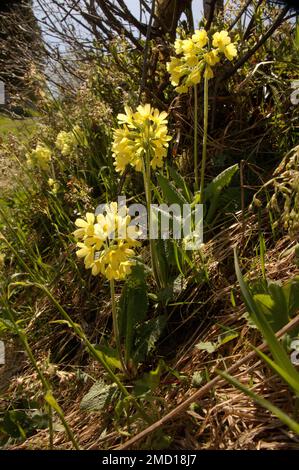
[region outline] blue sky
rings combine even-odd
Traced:
[[[202,17],[202,0],[193,0],[192,4],[194,19],[195,27],[197,27],[199,21]],[[138,19],[140,14],[139,9],[139,0],[125,0],[126,3],[131,12],[132,12]],[[34,11],[37,17],[38,18],[44,16],[42,15],[41,15],[38,8],[37,8],[35,0],[33,2],[34,7]],[[57,41],[55,41],[52,37],[51,39],[48,37],[52,43]],[[51,0],[47,1],[51,6]]]
[[[193,12],[194,16],[195,25],[196,27],[198,23],[202,16],[202,0],[193,0],[192,4],[193,8]],[[139,15],[139,1],[137,0],[125,0],[129,8],[134,15],[138,17]]]

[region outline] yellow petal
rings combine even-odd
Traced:
[[[84,220],[80,218],[78,218],[77,220],[76,218],[75,225],[78,227],[85,228],[87,226],[87,222]]]

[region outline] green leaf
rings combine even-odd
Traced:
[[[271,327],[264,314],[260,309],[250,292],[247,286],[244,281],[243,277],[240,270],[236,249],[234,249],[235,269],[237,277],[246,306],[253,320],[259,329],[261,333],[266,341],[275,361],[279,365],[287,371],[289,375],[293,375],[295,369],[290,360],[286,352],[281,344],[277,339]]]
[[[220,335],[218,339],[218,347],[219,347],[237,338],[240,335],[236,332],[230,332],[232,333],[227,333],[224,335]]]
[[[283,284],[277,281],[273,282],[274,281],[259,280],[254,282],[252,288],[253,297],[260,309],[266,317],[272,328],[276,332],[289,322],[290,318],[296,314],[299,308],[299,285],[298,278],[296,277],[293,279],[289,280]]]
[[[163,285],[167,285],[168,274],[169,268],[167,262],[167,256],[165,244],[163,239],[159,238],[158,240],[155,240],[155,254],[159,268],[159,272],[160,276],[163,281]]]
[[[238,164],[235,164],[227,168],[213,179],[208,185],[205,191],[205,196],[206,200],[212,200],[213,197],[217,194],[218,194],[226,187],[230,184],[231,180],[234,175],[238,170]]]
[[[100,381],[95,382],[90,389],[86,395],[82,398],[80,405],[80,409],[87,411],[100,411],[110,404],[115,397],[115,393],[118,388],[114,385],[110,385],[106,384],[103,380],[98,380]]]
[[[209,209],[206,218],[206,223],[210,223],[214,215],[217,208],[218,199],[222,190],[229,185],[234,175],[238,170],[238,163],[227,168],[222,172],[218,175],[210,182],[205,190],[205,200],[210,203]]]
[[[0,332],[4,332],[8,330],[14,333],[17,333],[17,330],[13,322],[7,319],[1,318],[0,319]]]
[[[71,323],[67,320],[66,320],[60,319],[62,320],[51,320],[50,323],[53,324],[61,324],[66,325],[70,328],[72,328],[73,327]],[[80,328],[81,328],[80,324],[74,322],[73,324]]]
[[[289,289],[288,296],[288,313],[289,317],[293,317],[297,312],[299,309],[299,279],[297,275],[295,278],[288,281],[287,282],[287,283],[283,285],[284,295],[287,296],[285,289]]]
[[[234,386],[240,390],[252,399],[261,406],[267,409],[273,414],[282,422],[288,426],[291,430],[297,434],[299,434],[299,423],[295,421],[280,409],[267,400],[257,395],[237,380],[225,372],[221,371],[217,371],[218,374]]]
[[[192,201],[192,193],[185,180],[173,167],[169,166],[168,165],[168,170],[171,177],[174,181],[177,187],[182,190],[182,193],[188,202],[191,203]]]
[[[257,294],[253,296],[253,297],[258,306],[260,310],[266,317],[274,332],[278,331],[280,329],[288,323],[289,319],[287,312],[288,312],[288,307],[286,303],[277,297],[275,301],[272,296],[268,294]]]
[[[158,174],[157,177],[158,182],[161,188],[163,195],[164,198],[167,204],[179,204],[177,205],[181,206],[184,204],[188,204],[188,200],[186,200],[182,193],[178,191],[176,187],[166,178],[161,174]]]
[[[113,369],[116,368],[120,370],[122,370],[122,365],[120,360],[118,356],[117,350],[110,347],[106,345],[96,345],[95,348],[99,357],[100,360],[105,362],[109,367]]]
[[[126,362],[131,358],[137,324],[145,320],[148,308],[148,302],[147,287],[144,269],[142,265],[136,265],[132,270],[132,272],[124,286],[119,304],[119,325],[120,337],[125,339],[125,346]]]

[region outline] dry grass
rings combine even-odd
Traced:
[[[258,331],[249,327],[244,317],[244,305],[236,295],[237,306],[233,307],[230,300],[231,289],[238,293],[233,273],[229,266],[232,258],[232,245],[248,246],[257,243],[258,227],[255,216],[251,215],[245,226],[239,221],[217,236],[205,246],[205,256],[209,261],[210,277],[211,281],[208,289],[202,290],[193,286],[188,293],[188,299],[192,301],[196,307],[188,306],[190,312],[185,312],[183,320],[177,329],[182,330],[190,328],[190,322],[197,325],[191,337],[179,344],[170,365],[187,377],[186,382],[178,382],[167,377],[163,378],[158,394],[165,399],[165,406],[160,406],[160,417],[173,409],[196,391],[192,383],[192,378],[195,372],[208,373],[212,377],[216,368],[227,368],[252,350],[250,344],[259,345],[262,341]],[[173,437],[169,448],[176,449],[299,449],[299,440],[292,433],[267,411],[254,404],[249,398],[228,384],[222,384],[212,390],[193,406],[163,427],[164,433]],[[66,418],[83,449],[114,449],[129,438],[122,436],[110,420],[112,409],[102,415],[95,413],[87,413],[79,409],[80,401],[91,385],[90,380],[85,383],[77,379],[75,373],[69,376],[71,381],[61,379],[63,368],[58,367],[55,373],[59,379],[55,388],[60,397]],[[242,383],[254,387],[255,392],[267,398],[277,406],[291,414],[293,410],[292,397],[286,386],[257,358],[243,365],[235,375]],[[276,242],[267,252],[266,261],[267,276],[271,279],[284,281],[299,273],[294,261],[294,254],[290,249],[295,243],[286,237]],[[200,341],[216,342],[224,327],[238,332],[238,337],[222,346],[211,354],[196,348],[196,344]],[[40,431],[20,445],[10,447],[14,449],[46,449],[48,444],[48,436],[46,431]],[[98,365],[89,360],[86,366],[77,367],[94,378],[100,378],[102,371]],[[65,439],[64,431],[55,432],[54,446],[60,449],[69,449],[70,445]],[[149,436],[134,447],[155,448],[155,436]],[[250,278],[260,277],[260,266],[256,263],[251,266],[249,274]],[[21,376],[26,383],[26,375],[32,374],[29,365]],[[248,265],[250,261],[243,250],[243,262]],[[16,384],[12,381],[9,390],[10,395]],[[131,435],[138,433],[138,427],[131,429]],[[73,365],[73,373],[77,366]]]

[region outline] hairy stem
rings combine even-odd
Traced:
[[[207,147],[208,125],[208,82],[209,78],[205,77],[204,82],[204,126],[203,143],[202,156],[201,169],[200,192],[200,203],[203,204],[204,200],[204,195],[205,171],[207,152]]]
[[[198,191],[198,182],[199,184],[198,177],[198,94],[197,85],[194,85],[194,165],[195,181],[194,188],[195,192]]]
[[[147,209],[148,230],[149,236],[150,251],[152,268],[155,281],[159,289],[160,289],[163,283],[160,278],[160,272],[157,254],[156,250],[155,241],[151,237],[152,214],[151,211],[151,175],[150,158],[150,154],[149,149],[147,149],[145,158],[143,162],[143,175],[145,192]]]

